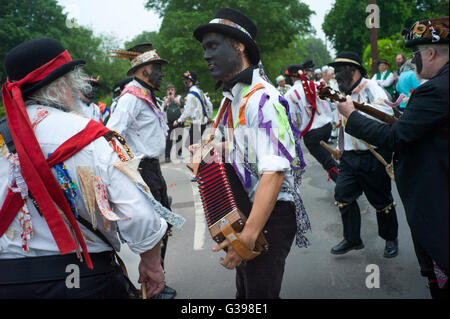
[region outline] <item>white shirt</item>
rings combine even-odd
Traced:
[[[262,109],[264,122],[271,121],[272,129],[277,140],[284,135],[281,141],[291,156],[295,159],[295,144],[293,141],[293,134],[289,126],[281,132],[279,130],[280,126],[279,119],[284,113],[284,119],[287,120],[285,109],[278,101],[280,94],[276,88],[261,78],[259,74],[259,69],[254,69],[252,81],[250,86],[240,82],[234,85],[231,91],[223,91],[224,98],[229,98],[232,102],[231,107],[234,126],[234,139],[237,148],[231,147],[230,157],[241,158],[237,153],[245,154],[246,145],[244,136],[248,136],[248,149],[250,154],[247,158],[259,175],[258,178],[251,175],[251,182],[250,187],[246,189],[248,193],[250,200],[253,201],[262,174],[266,172],[285,172],[284,180],[282,185],[290,189],[294,189],[294,181],[291,170],[289,161],[282,153],[278,154],[274,149],[275,147],[269,136],[264,129],[258,129],[259,125],[258,113],[261,96],[265,93],[271,96],[265,103]],[[239,113],[243,92],[248,91],[258,83],[262,83],[264,88],[256,91],[248,100],[245,110],[245,125],[239,125]],[[276,200],[293,201],[292,197],[289,193],[280,192]],[[246,176],[242,160],[237,160],[236,166],[242,177]],[[227,130],[225,127],[225,135],[228,140]]]
[[[159,158],[161,154],[165,151],[165,145],[167,130],[167,126],[164,119],[159,116],[155,111],[152,106],[145,101],[129,93],[127,93],[120,97],[114,111],[111,116],[106,126],[110,129],[118,132],[124,137],[128,145],[135,156],[142,156],[152,158]],[[149,94],[151,93],[135,80],[134,80],[127,85],[137,86]]]
[[[363,78],[360,84],[353,91],[351,96],[354,101],[367,104],[387,114],[392,115],[394,114],[392,107],[383,102],[388,99],[388,97],[383,89],[374,81]],[[344,133],[344,151],[359,150],[367,150],[368,148],[361,142],[356,138],[345,132]],[[381,122],[381,121],[365,113],[358,111],[363,115],[374,120]],[[346,119],[344,118],[342,123],[345,128]],[[357,92],[359,88],[363,86],[364,85],[363,89],[358,93]]]
[[[167,223],[155,211],[145,196],[128,177],[118,170],[111,164],[121,161],[117,155],[105,139],[102,137],[92,142],[76,154],[64,162],[72,180],[77,186],[76,206],[81,217],[91,220],[84,204],[79,178],[77,172],[77,166],[86,166],[92,168],[95,175],[100,177],[107,189],[110,206],[116,214],[122,217],[127,216],[132,219],[111,222],[111,229],[107,232],[104,227],[101,214],[97,213],[98,228],[109,240],[117,251],[120,251],[119,231],[121,241],[127,244],[134,253],[139,254],[151,249],[161,240],[167,229]],[[0,259],[29,257],[49,255],[60,255],[59,250],[44,218],[40,216],[38,212],[30,200],[26,200],[31,216],[31,221],[34,235],[29,242],[30,252],[25,252],[22,247],[21,230],[18,215],[13,221],[6,233],[0,238]],[[83,129],[87,124],[89,120],[73,113],[67,113],[53,108],[41,106],[41,108],[48,111],[49,115],[36,126],[35,134],[45,156],[54,151],[65,141]],[[87,235],[95,241],[90,241],[84,235],[88,252],[93,253],[111,250],[109,246],[79,223],[82,233]],[[8,188],[8,175],[9,163],[4,157],[0,156],[0,205],[2,205],[6,196]],[[26,107],[31,121],[36,114],[38,107],[35,105]]]
[[[289,105],[291,116],[298,130],[301,132],[306,128],[310,120],[310,115],[312,111],[311,106],[306,99],[305,93],[302,85],[301,80],[297,80],[291,88],[285,95],[286,100],[289,102]],[[331,122],[331,118],[329,117],[330,111],[330,107],[328,102],[323,101],[316,97],[316,104],[318,112],[316,112],[310,129],[311,130],[319,128]],[[300,100],[297,96],[294,91],[294,90],[299,94]]]
[[[88,105],[80,99],[78,99],[78,102],[80,106],[81,111],[82,111],[84,116],[97,122],[102,123],[103,123],[102,116],[100,108],[97,104],[93,103],[91,103]]]
[[[381,79],[379,80],[377,80],[377,74],[375,74],[372,78],[372,80],[377,82],[378,84],[384,88],[389,87],[393,84],[395,79],[393,74],[391,71],[390,73],[385,80],[383,80],[386,73],[386,72],[390,72],[387,70],[381,73]]]
[[[203,111],[202,106],[200,101],[197,97],[192,94],[187,94],[186,99],[185,108],[184,106],[184,111],[176,122],[182,123],[185,122],[190,117],[192,124],[205,124],[208,122],[208,118],[203,115]],[[199,89],[197,85],[194,85],[189,88],[189,92],[196,92],[201,97],[203,96],[203,92]],[[207,116],[212,116],[212,105],[210,102],[205,105]],[[204,99],[208,102],[210,99]]]

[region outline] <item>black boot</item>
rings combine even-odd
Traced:
[[[389,258],[390,258],[394,257],[398,255],[398,239],[394,239],[396,240],[386,240],[386,243],[384,251],[384,257]]]
[[[358,250],[364,248],[364,244],[362,242],[356,243],[352,243],[345,239],[343,239],[340,243],[332,248],[330,252],[333,254],[344,254],[350,251],[351,250]]]

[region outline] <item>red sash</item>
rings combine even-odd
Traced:
[[[301,81],[305,94],[306,99],[311,106],[312,112],[310,120],[306,127],[300,134],[300,138],[305,134],[308,132],[312,125],[317,108],[316,103],[316,91],[315,93],[316,87],[314,83],[314,82],[308,80],[305,75],[301,72],[300,77]]]
[[[91,120],[84,129],[67,140],[56,149],[46,161],[49,167],[52,167],[66,160],[78,152],[93,141],[110,131],[106,127],[99,123]],[[20,193],[15,193],[9,189],[3,205],[0,210],[0,237],[5,233],[9,226],[25,203],[25,200],[21,197]],[[54,225],[54,221],[46,215],[43,210],[44,217],[45,217],[50,229],[52,229],[51,224]],[[86,261],[89,268],[93,268],[89,258],[87,256]],[[86,255],[87,255],[87,251],[83,251]],[[33,197],[37,195],[32,193]]]

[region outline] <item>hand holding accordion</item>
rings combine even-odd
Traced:
[[[208,227],[212,238],[219,244],[226,240],[228,245],[220,245],[227,252],[227,246],[231,246],[233,249],[243,260],[248,261],[256,257],[263,251],[268,249],[268,244],[262,232],[256,241],[254,250],[250,250],[240,239],[238,234],[243,230],[247,217],[243,214],[249,215],[251,209],[251,205],[248,196],[236,174],[232,165],[223,162],[222,158],[216,151],[212,145],[206,144],[197,149],[190,163],[186,166],[191,169],[196,177]]]

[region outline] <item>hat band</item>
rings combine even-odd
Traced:
[[[145,52],[135,58],[131,61],[131,67],[134,67],[141,64],[155,60],[156,60],[160,59],[159,55],[156,52],[156,50],[151,50],[146,52]]]
[[[234,28],[239,30],[247,35],[253,40],[252,36],[250,34],[246,29],[230,20],[221,18],[215,18],[208,23],[213,24],[222,24],[227,25]]]
[[[361,66],[360,63],[359,63],[356,61],[351,59],[343,58],[337,58],[333,61],[336,62],[346,62],[354,64],[358,64],[356,65]]]

